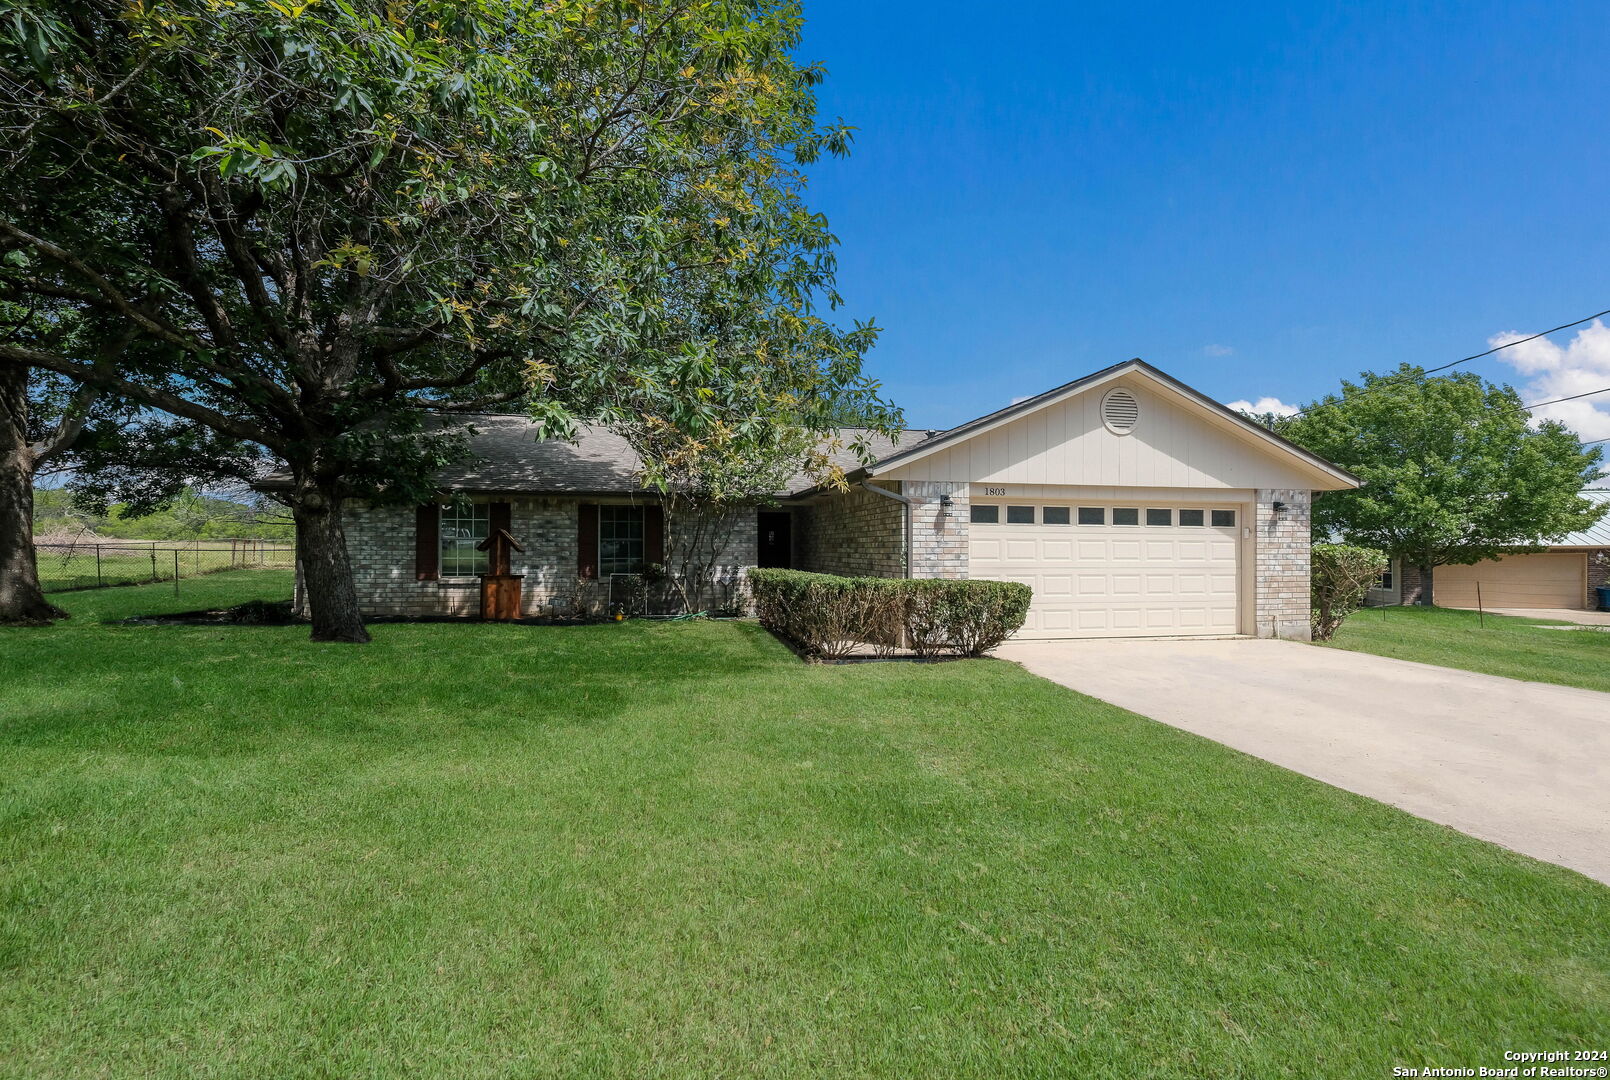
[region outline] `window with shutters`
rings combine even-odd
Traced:
[[[603,577],[618,573],[641,573],[645,563],[645,543],[644,512],[642,507],[621,505],[602,505],[598,507],[599,519],[598,537],[599,549],[598,573]]]
[[[487,553],[475,549],[489,534],[489,508],[487,504],[465,504],[443,506],[440,518],[440,560],[439,573],[443,576],[472,576],[486,572]]]

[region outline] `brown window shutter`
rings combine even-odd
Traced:
[[[644,509],[644,558],[646,563],[653,565],[665,563],[665,536],[663,507],[659,505],[646,505]]]
[[[415,554],[416,580],[438,580],[440,538],[439,507],[434,504],[422,504],[416,508],[416,537]]]
[[[599,517],[597,504],[580,503],[578,507],[578,577],[590,580],[597,577],[597,561],[599,530]]]

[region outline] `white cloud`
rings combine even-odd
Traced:
[[[1014,405],[1027,400],[1034,395],[1024,395],[1011,398],[1010,404]]]
[[[1204,354],[1211,357],[1223,357],[1228,356],[1234,353],[1233,347],[1220,344],[1209,344],[1203,347]]]
[[[1562,347],[1544,337],[1521,343],[1496,354],[1496,358],[1514,369],[1529,380],[1519,389],[1524,402],[1541,401],[1580,394],[1610,386],[1610,329],[1597,319]],[[1534,418],[1560,421],[1588,441],[1610,437],[1610,392],[1567,402],[1562,402],[1533,410]],[[1526,335],[1509,332],[1495,335],[1488,341],[1494,348],[1520,339]]]
[[[1274,397],[1267,396],[1258,398],[1255,402],[1244,399],[1225,403],[1230,410],[1261,415],[1271,413],[1277,416],[1291,416],[1300,412],[1300,407],[1286,403]]]

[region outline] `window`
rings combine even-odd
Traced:
[[[1373,587],[1377,589],[1388,590],[1393,589],[1393,577],[1390,567],[1381,573]]]
[[[1203,526],[1205,521],[1205,512],[1200,509],[1180,509],[1179,514],[1179,526]]]
[[[1079,507],[1077,513],[1077,520],[1079,525],[1104,525],[1106,521],[1105,507]]]
[[[1151,526],[1170,526],[1173,522],[1172,510],[1165,508],[1147,508],[1146,513],[1146,525]]]
[[[486,571],[487,553],[475,549],[489,534],[489,508],[487,504],[465,504],[446,505],[441,509],[440,524],[440,575],[446,577],[477,575]]]
[[[1033,506],[1007,506],[1007,522],[1013,524],[1033,524],[1035,520],[1035,510]]]
[[[972,523],[995,524],[999,522],[999,506],[987,504],[972,504],[970,512],[970,519]]]
[[[1070,525],[1070,511],[1068,507],[1056,506],[1046,506],[1041,509],[1041,520],[1044,525]]]
[[[1211,524],[1215,527],[1234,527],[1236,523],[1236,512],[1232,510],[1220,510],[1216,509],[1211,511]]]
[[[611,505],[599,506],[599,554],[598,573],[602,577],[618,573],[641,573],[645,561],[643,508],[637,506]]]
[[[1114,508],[1113,513],[1113,525],[1118,526],[1134,526],[1139,524],[1139,510],[1135,508]]]

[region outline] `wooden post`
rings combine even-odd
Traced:
[[[180,594],[179,582],[180,578],[180,551],[176,547],[173,551],[174,576],[174,593],[176,597]]]
[[[481,574],[481,618],[489,620],[510,621],[520,618],[523,575],[511,574],[511,551],[523,552],[523,548],[506,529],[497,528],[477,546],[477,550],[488,551],[488,572]]]
[[[1476,583],[1476,593],[1478,601],[1478,612],[1479,628],[1484,628],[1484,612],[1479,579]]]

